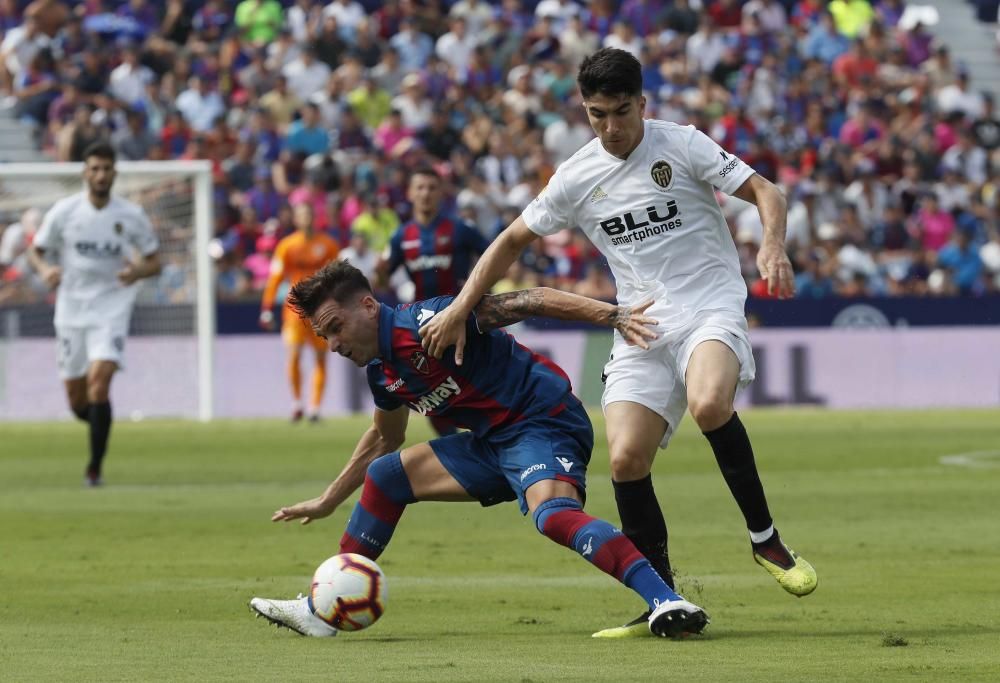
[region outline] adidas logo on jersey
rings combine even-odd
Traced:
[[[608,195],[599,185],[592,193],[590,196],[590,202],[595,203],[602,200],[607,198]]]
[[[430,320],[434,316],[436,312],[432,310],[421,308],[417,316],[417,321],[420,326],[424,325],[426,321]]]

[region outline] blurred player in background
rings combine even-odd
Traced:
[[[451,352],[437,361],[424,352],[417,329],[451,302],[453,297],[440,297],[394,308],[379,303],[361,272],[341,260],[291,289],[290,302],[336,353],[367,369],[368,381],[376,406],[372,425],[360,439],[348,463],[320,497],[276,510],[271,521],[301,520],[305,523],[331,515],[360,485],[364,487],[340,542],[340,553],[357,553],[375,560],[385,550],[407,505],[420,501],[479,501],[483,506],[518,500],[523,515],[531,511],[538,532],[570,549],[642,596],[652,612],[646,623],[647,632],[674,637],[702,631],[708,620],[703,610],[674,593],[620,529],[583,512],[587,469],[593,444],[591,421],[561,368],[518,343],[499,328],[534,315],[579,319],[617,328],[628,342],[645,346],[653,335],[642,309],[617,306],[550,289],[526,290],[484,298],[466,320],[468,363],[458,367]],[[335,636],[337,631],[310,612],[307,598],[280,600],[253,598],[251,608],[274,623],[311,636]],[[410,409],[434,415],[469,430],[399,450],[404,442]]]
[[[285,281],[292,285],[312,275],[328,262],[337,258],[340,248],[330,236],[315,231],[312,205],[301,203],[293,208],[293,221],[296,231],[280,240],[274,252],[270,273],[263,293],[260,320],[261,326],[269,330],[274,330],[273,308],[279,287]],[[313,333],[312,329],[299,318],[286,302],[282,311],[281,335],[288,350],[287,371],[293,398],[292,423],[303,419],[301,361],[302,348],[308,346],[313,349],[315,355],[308,415],[310,422],[317,422],[326,380],[326,357],[324,341]]]
[[[604,406],[614,488],[623,530],[668,582],[672,582],[667,550],[667,529],[649,474],[658,448],[665,448],[687,408],[709,443],[749,531],[753,556],[788,592],[801,597],[813,591],[818,580],[812,567],[783,543],[772,521],[748,435],[733,407],[736,391],[753,381],[755,369],[744,311],[746,292],[733,239],[714,195],[717,189],[756,205],[765,231],[756,262],[770,292],[789,297],[794,288],[792,267],[785,252],[786,201],[777,188],[692,126],[645,119],[641,64],[627,51],[605,47],[582,62],[577,79],[591,125],[597,136],[559,167],[545,189],[497,239],[480,260],[451,308],[434,317],[422,331],[425,348],[436,358],[456,343],[455,357],[461,360],[466,317],[534,239],[579,225],[607,259],[617,282],[619,304],[655,299],[649,314],[660,322],[662,335],[649,352],[628,346],[617,334],[605,373]],[[602,638],[644,634],[645,615],[622,627],[601,632]]]
[[[379,264],[379,274],[382,285],[402,265],[415,286],[414,300],[420,301],[440,296],[449,296],[457,294],[468,275],[474,259],[485,251],[489,243],[478,230],[443,212],[444,183],[439,174],[431,167],[422,167],[414,171],[409,180],[406,196],[413,206],[413,217],[397,229],[390,240],[388,255]],[[453,433],[451,428],[432,417],[431,422],[438,435]]]
[[[85,471],[85,483],[93,487],[102,484],[102,465],[107,449],[112,421],[110,386],[114,373],[122,367],[125,342],[137,289],[133,284],[140,279],[157,275],[161,269],[158,240],[148,217],[140,206],[110,193],[116,176],[114,151],[107,143],[97,143],[87,148],[83,154],[85,191],[59,201],[48,211],[29,251],[29,259],[33,267],[50,287],[57,288],[55,319],[60,374],[64,382],[70,407],[74,414],[89,425],[90,460]],[[58,254],[58,264],[47,262],[46,253]]]

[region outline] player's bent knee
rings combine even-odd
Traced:
[[[546,525],[553,517],[563,513],[569,513],[582,511],[582,506],[580,502],[572,498],[564,497],[559,497],[546,500],[537,506],[534,510],[532,514],[534,522],[538,531],[544,535],[550,535],[546,533]]]
[[[366,486],[369,482],[377,488],[380,493],[396,503],[401,504],[415,502],[412,488],[408,477],[402,465],[400,453],[396,451],[377,458],[369,465],[366,474]]]
[[[613,480],[618,482],[642,479],[650,473],[652,459],[647,453],[643,453],[634,447],[612,449],[610,456],[610,467]]]
[[[689,398],[689,410],[693,418],[702,431],[709,431],[718,427],[725,423],[733,413],[732,399],[723,391],[713,391]]]

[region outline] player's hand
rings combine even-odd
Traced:
[[[435,316],[419,329],[423,347],[432,357],[439,359],[450,346],[455,345],[455,365],[462,365],[466,333],[465,318],[459,315],[458,310],[449,306]]]
[[[310,500],[301,502],[291,506],[282,507],[273,513],[271,521],[276,522],[283,521],[288,522],[299,518],[304,526],[314,520],[324,518],[332,514],[337,506],[331,506],[322,499],[322,497],[318,497]]]
[[[260,327],[268,331],[272,331],[275,329],[274,316],[270,310],[261,310],[259,318],[259,323]]]
[[[649,349],[648,340],[656,340],[659,335],[650,328],[656,326],[658,321],[645,315],[644,312],[655,302],[652,298],[634,307],[626,306],[617,306],[614,321],[614,327],[622,336],[628,345],[638,346],[643,349]]]
[[[46,285],[51,288],[54,289],[58,287],[61,281],[61,268],[58,266],[51,266],[42,273],[42,278]]]
[[[135,265],[133,264],[129,264],[117,273],[118,280],[124,285],[130,285],[140,279],[140,276]]]
[[[762,278],[766,281],[768,295],[776,295],[780,298],[793,297],[795,290],[794,273],[789,259],[783,245],[766,240],[762,243],[757,255],[757,266]]]

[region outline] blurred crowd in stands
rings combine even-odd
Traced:
[[[84,0],[71,6],[55,0],[0,0],[0,96],[7,111],[29,125],[41,149],[57,160],[77,160],[92,141],[109,138],[123,160],[208,159],[214,174],[219,298],[228,300],[259,296],[276,241],[291,230],[291,204],[311,202],[319,229],[327,231],[360,262],[372,263],[399,223],[411,217],[405,191],[409,170],[430,162],[449,183],[449,209],[491,239],[543,188],[557,165],[593,137],[574,83],[580,59],[603,45],[632,51],[643,63],[648,116],[697,126],[784,189],[789,205],[787,242],[801,297],[981,294],[1000,290],[1000,124],[993,95],[978,91],[965,68],[901,0],[334,0],[328,3],[310,0]],[[538,242],[501,285],[513,289],[541,283],[612,299],[615,287],[597,253],[577,230]],[[752,296],[767,296],[753,263],[762,229],[753,206],[721,196]],[[5,283],[26,275],[17,255],[29,241],[38,211],[21,221],[11,216],[0,251]]]

